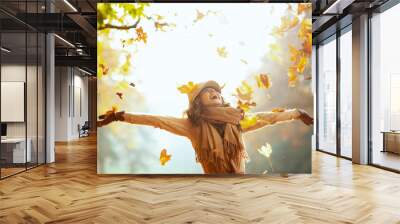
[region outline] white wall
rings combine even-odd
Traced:
[[[78,125],[83,125],[88,119],[88,78],[84,76],[85,75],[75,68],[69,67],[56,67],[56,80],[55,87],[56,85],[55,98],[55,141],[70,141],[79,137],[78,129]]]

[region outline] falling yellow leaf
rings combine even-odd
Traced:
[[[166,149],[162,149],[160,153],[160,163],[163,167],[171,158],[171,154],[167,154],[167,150]]]
[[[188,84],[182,85],[177,88],[181,93],[185,94],[189,94],[195,90],[195,89],[199,86],[191,81],[189,81]]]
[[[254,102],[244,102],[240,100],[238,100],[237,105],[238,108],[243,110],[245,112],[249,111],[251,107],[255,107],[256,105],[256,103]]]
[[[132,62],[131,64],[131,54],[127,54],[129,55],[126,55],[125,61],[122,65],[120,69],[121,69],[121,73],[125,74],[129,73],[131,66]]]
[[[301,52],[294,47],[294,46],[289,44],[290,60],[291,62],[296,63]]]
[[[310,3],[300,3],[299,5],[298,3],[297,14],[299,15],[305,12],[306,13],[310,13],[312,8],[312,4]]]
[[[306,18],[308,19],[303,19],[300,25],[300,29],[298,31],[298,37],[303,40],[304,40],[311,37],[310,36],[312,31],[312,24],[311,19],[310,19]]]
[[[309,57],[311,56],[312,46],[312,34],[310,33],[306,35],[303,41],[302,45],[303,47],[303,51],[306,56]]]
[[[274,108],[273,107],[272,112],[276,113],[277,112],[283,112],[286,110],[283,108]]]
[[[156,14],[156,16],[155,14],[156,20],[163,20],[164,17],[160,15]]]
[[[296,85],[297,81],[297,72],[296,74],[297,68],[292,66],[288,70],[288,83],[290,87],[294,87]]]
[[[205,14],[201,12],[198,10],[196,10],[196,20],[195,18],[194,22],[197,22],[203,19],[205,15]]]
[[[137,36],[136,40],[139,41],[144,41],[142,42],[147,43],[147,33],[144,32],[142,27],[138,27],[140,28],[136,28],[136,32]]]
[[[309,76],[305,76],[304,79],[305,80],[311,80],[312,78],[312,76],[310,74]]]
[[[99,64],[99,66],[101,69],[102,76],[103,75],[107,75],[109,70],[109,68],[103,64]]]
[[[274,27],[271,34],[277,37],[282,37],[284,33],[288,31],[298,25],[299,21],[299,18],[296,16],[288,15],[281,18],[281,23],[279,27]]]
[[[272,148],[270,144],[268,143],[266,143],[266,144],[261,147],[262,148],[257,149],[257,150],[259,153],[267,158],[269,158],[271,156],[272,152]]]
[[[297,72],[299,73],[303,73],[306,65],[307,65],[308,58],[306,57],[301,57],[297,65]]]
[[[225,47],[219,47],[218,49],[217,47],[217,52],[220,57],[225,58],[226,58],[228,54]]]
[[[256,78],[257,85],[259,89],[260,88],[269,89],[271,86],[271,81],[269,76],[267,75],[269,74],[260,74],[254,78]]]
[[[248,63],[246,60],[242,59],[240,59],[241,62],[245,64],[249,64]]]
[[[241,100],[246,101],[251,101],[252,97],[253,91],[252,87],[245,81],[242,81],[242,85],[240,87],[236,88],[237,97]]]
[[[248,116],[246,115],[240,122],[241,127],[242,129],[246,129],[253,126],[257,123],[258,117],[256,115],[252,116]]]

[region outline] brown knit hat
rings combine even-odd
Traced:
[[[210,80],[210,81],[198,83],[196,84],[196,88],[191,92],[188,95],[190,105],[191,104],[192,104],[196,97],[200,94],[203,89],[208,88],[212,88],[221,93],[221,87],[216,81]]]

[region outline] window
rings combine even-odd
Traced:
[[[371,19],[371,38],[372,42],[371,55],[371,96],[370,100],[371,108],[370,114],[371,126],[371,139],[372,143],[371,154],[371,162],[376,165],[386,167],[391,169],[400,170],[400,105],[399,101],[400,91],[400,69],[398,57],[398,52],[400,52],[400,46],[398,42],[400,38],[400,33],[393,27],[397,27],[400,20],[400,5],[397,5],[379,14],[375,14]]]
[[[325,43],[319,45],[318,52],[318,117],[318,149],[324,151],[332,153],[336,153],[336,41],[334,36]]]
[[[340,154],[345,157],[352,158],[352,35],[351,26],[343,31],[344,32],[340,37],[340,123]]]

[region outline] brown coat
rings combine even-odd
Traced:
[[[153,126],[187,138],[191,141],[193,148],[195,149],[197,160],[201,164],[203,169],[206,174],[215,174],[236,173],[232,170],[239,170],[238,174],[243,174],[245,170],[245,160],[247,155],[245,151],[237,153],[238,159],[242,160],[240,167],[235,169],[226,170],[222,170],[216,165],[204,158],[204,153],[199,145],[199,133],[200,129],[197,127],[192,125],[191,121],[185,118],[178,118],[166,116],[159,116],[139,114],[124,113],[124,121],[133,124]],[[242,133],[244,133],[258,129],[267,125],[276,124],[274,123],[296,119],[301,115],[297,110],[287,110],[283,112],[272,112],[258,113],[254,114],[257,118],[257,122],[249,127],[243,128],[242,126]],[[229,163],[229,161],[221,161],[225,162]]]

